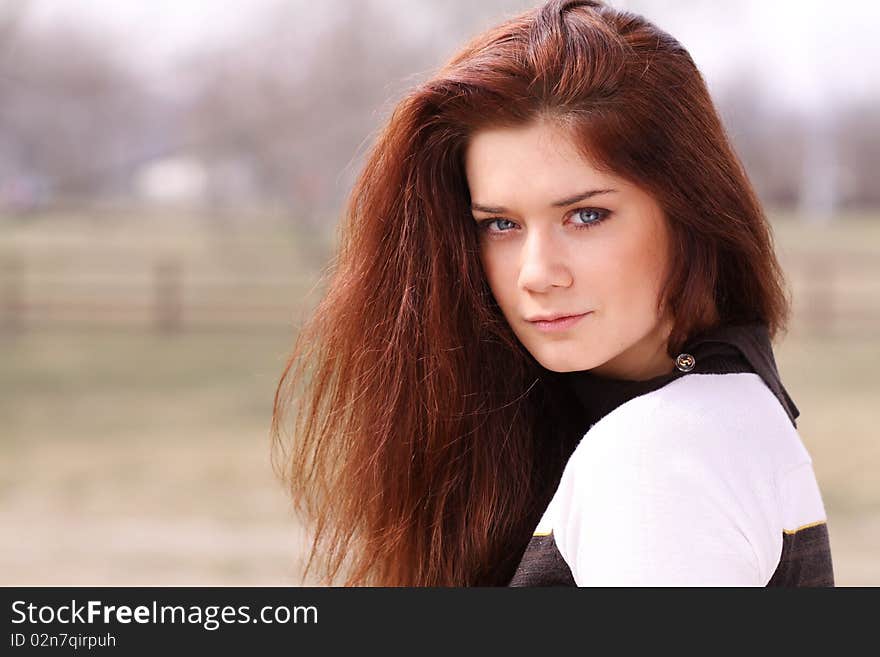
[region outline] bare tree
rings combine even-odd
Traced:
[[[92,34],[65,25],[39,31],[21,29],[15,32],[14,46],[6,48],[0,61],[0,133],[3,137],[0,152],[0,175],[28,175],[44,179],[56,195],[88,195],[107,192],[126,184],[128,170],[145,134],[144,119],[151,106],[140,83],[122,63],[118,54]],[[7,20],[4,24],[8,36],[10,28]]]

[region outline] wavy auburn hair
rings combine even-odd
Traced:
[[[675,39],[640,16],[588,0],[551,0],[478,35],[427,81],[414,88],[397,105],[373,147],[347,203],[338,252],[328,272],[326,294],[299,333],[276,392],[272,424],[274,462],[313,535],[305,574],[318,559],[323,584],[419,586],[501,585],[508,582],[576,442],[586,430],[566,413],[574,402],[554,374],[541,367],[516,339],[496,304],[482,272],[463,159],[470,134],[489,126],[520,126],[540,118],[562,126],[590,163],[641,186],[659,202],[670,228],[670,274],[661,294],[676,320],[667,349],[672,357],[693,334],[717,324],[762,321],[773,338],[788,320],[789,301],[782,273],[774,253],[770,228],[743,167],[731,147],[703,79],[687,51]],[[285,436],[285,417],[290,407],[297,409],[289,436]]]

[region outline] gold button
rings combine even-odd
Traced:
[[[688,372],[693,370],[696,361],[692,355],[687,353],[680,353],[675,360],[677,369],[683,372]]]

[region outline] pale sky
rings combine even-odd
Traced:
[[[162,64],[177,55],[229,40],[253,25],[267,9],[279,4],[280,0],[24,0],[29,6],[27,19],[40,23],[64,22],[93,27],[131,50],[132,54],[154,56]],[[0,0],[0,3],[22,1],[18,0]]]
[[[832,3],[816,0],[611,0],[612,5],[641,13],[681,41],[690,52],[712,88],[737,70],[752,73],[765,85],[775,87],[779,103],[811,110],[822,108],[842,95],[880,98],[880,39],[871,35],[880,21],[880,3],[863,0],[842,0]],[[341,0],[337,4],[297,0],[29,0],[29,19],[37,23],[61,21],[79,23],[104,33],[149,70],[160,71],[177,56],[233,40],[239,34],[253,28],[266,12],[282,3],[302,7],[304,20],[320,22],[314,13],[324,7],[350,7],[353,12],[364,0]],[[444,3],[437,0],[374,0],[378,4],[404,7],[411,16],[407,32],[411,39],[427,34],[442,17]],[[0,4],[19,2],[27,0],[0,0]]]

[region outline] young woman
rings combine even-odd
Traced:
[[[314,533],[306,573],[318,562],[324,583],[421,586],[516,585],[834,585],[824,507],[810,459],[795,428],[798,410],[780,382],[770,342],[784,330],[790,307],[768,224],[691,57],[676,40],[639,16],[588,0],[552,0],[481,34],[399,103],[371,152],[339,226],[341,242],[324,298],[299,335],[276,394],[273,424],[278,462],[297,506]],[[290,436],[284,430],[285,411],[297,408]]]

